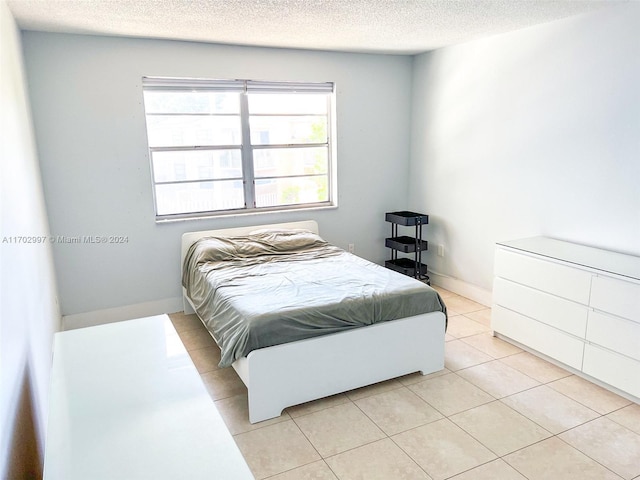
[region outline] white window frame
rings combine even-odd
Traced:
[[[240,102],[242,177],[245,203],[244,208],[163,214],[159,214],[156,187],[168,183],[193,183],[189,180],[165,182],[157,182],[154,173],[153,152],[163,152],[175,150],[196,151],[204,149],[237,149],[238,145],[200,145],[151,147],[147,139],[153,193],[154,209],[157,222],[229,215],[306,209],[333,208],[337,206],[336,132],[335,113],[335,84],[331,82],[314,83],[306,82],[285,82],[242,80],[225,80],[159,77],[142,77],[142,92],[155,90],[174,91],[220,91],[240,93]],[[328,199],[322,202],[260,207],[256,207],[253,152],[260,149],[273,148],[297,148],[327,146],[327,181]],[[327,143],[252,145],[249,118],[248,94],[259,93],[294,93],[306,94],[315,93],[327,95]],[[289,178],[286,176],[278,176],[272,178]]]

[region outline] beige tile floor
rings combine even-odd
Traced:
[[[287,409],[279,418],[252,425],[248,421],[246,388],[231,368],[219,369],[220,351],[195,315],[174,314],[170,316],[197,368],[205,385],[256,478],[279,480],[329,479],[400,480],[404,479],[509,480],[619,479],[640,480],[640,406],[616,395],[491,335],[490,324],[491,310],[470,300],[438,288],[449,309],[445,370],[428,376],[414,374]]]

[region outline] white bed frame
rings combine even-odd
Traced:
[[[255,350],[233,363],[233,367],[248,388],[249,420],[254,423],[280,416],[283,410],[288,407],[419,371],[424,375],[444,369],[444,355],[445,315],[441,312],[434,312],[368,326],[342,332]],[[263,228],[306,229],[318,233],[318,224],[314,221],[285,223],[186,233],[182,236],[181,265],[191,244],[201,237],[245,235],[252,231]],[[183,288],[184,306],[185,313],[195,313],[192,305]]]

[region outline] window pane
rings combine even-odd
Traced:
[[[187,180],[200,180],[242,178],[242,170],[241,153],[238,149],[234,150],[185,151],[153,152],[153,169],[155,182],[163,182]]]
[[[255,145],[279,145],[313,143],[327,143],[327,116],[250,116],[251,143]]]
[[[256,179],[255,184],[256,192],[256,207],[265,207],[289,205],[323,202],[328,201],[328,182],[327,176],[317,176],[315,177],[301,177],[260,180]]]
[[[327,96],[316,94],[249,94],[248,98],[250,114],[317,114],[326,115],[327,111]]]
[[[179,116],[147,115],[147,128],[149,147],[185,146],[240,145],[241,137],[240,116]]]
[[[312,148],[278,148],[254,149],[253,155],[254,165],[255,178],[267,177],[318,174],[326,174],[328,170],[328,147],[314,147]]]
[[[147,114],[156,113],[169,113],[218,114],[222,113],[229,114],[240,114],[240,94],[228,92],[194,91],[181,91],[145,91],[144,96],[145,110]]]
[[[206,215],[224,211],[249,210],[290,205],[325,204],[329,202],[335,171],[330,165],[333,137],[332,124],[329,120],[333,112],[333,84],[295,82],[166,78],[144,77],[142,88],[156,208],[159,222],[170,216]],[[245,195],[252,199],[251,205],[245,204]]]
[[[242,181],[232,181],[202,182],[193,183],[156,185],[156,194],[157,214],[162,215],[203,212],[215,210],[224,210],[244,208],[244,198]]]

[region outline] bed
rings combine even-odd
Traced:
[[[446,325],[446,307],[437,293],[422,283],[362,259],[326,243],[318,234],[316,221],[297,222],[185,233],[182,238],[183,295],[185,313],[196,313],[221,348],[221,366],[232,365],[248,389],[249,421],[254,423],[279,416],[288,407],[419,371],[425,375],[444,368],[444,337]]]

